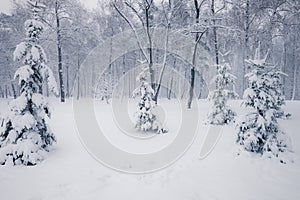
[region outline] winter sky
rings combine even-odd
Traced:
[[[9,14],[10,12],[10,10],[12,6],[12,0],[0,0],[0,13],[4,13]],[[88,9],[92,9],[96,7],[97,3],[97,0],[80,0]],[[25,0],[16,0],[19,1],[27,1]]]

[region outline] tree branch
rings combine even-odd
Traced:
[[[125,15],[117,6],[115,3],[112,3],[113,6],[120,15],[129,25],[133,31],[137,40],[138,45],[142,53],[146,59],[149,64],[150,62],[149,58],[148,58],[146,53],[142,47],[142,45],[141,45],[139,37],[136,29],[132,23]]]

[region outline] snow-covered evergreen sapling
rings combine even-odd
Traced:
[[[154,94],[154,91],[151,86],[148,82],[149,72],[148,68],[143,68],[143,70],[138,75],[136,79],[140,84],[140,86],[134,90],[133,94],[133,98],[139,95],[141,99],[138,105],[139,109],[138,114],[137,112],[135,127],[140,130],[145,132],[149,131],[153,131],[157,133],[166,133],[167,131],[168,130],[164,129],[159,121],[158,117],[153,113],[153,108],[155,107],[155,103],[152,99]]]
[[[285,75],[275,67],[266,63],[267,55],[261,60],[259,53],[260,49],[257,49],[254,60],[246,60],[251,70],[252,71],[244,76],[248,79],[249,87],[244,92],[243,96],[244,100],[243,104],[252,110],[246,115],[244,120],[239,125],[239,129],[237,141],[246,151],[252,152],[270,157],[281,157],[280,154],[290,150],[289,138],[281,129],[278,123],[278,118],[284,118],[287,116],[282,109],[281,106],[285,104],[284,97],[282,94],[282,90],[281,75]],[[281,162],[285,162],[284,159],[279,158]]]
[[[228,63],[224,63],[222,64],[217,66],[217,74],[212,80],[212,81],[215,85],[216,89],[210,92],[209,95],[209,100],[213,101],[213,105],[209,113],[208,119],[209,123],[217,125],[227,124],[231,122],[234,118],[236,114],[235,113],[227,104],[228,99],[235,99],[239,96],[238,95],[235,91],[229,89],[229,87],[233,85],[236,78],[235,76],[230,73],[231,68],[230,67]]]
[[[47,81],[49,87],[53,92],[57,93],[56,82],[51,70],[45,63],[47,62],[45,53],[43,49],[39,44],[39,40],[44,28],[44,26],[39,19],[38,12],[45,8],[43,4],[29,2],[32,6],[33,18],[25,21],[26,41],[20,43],[16,48],[14,52],[14,60],[22,60],[24,65],[17,70],[15,74],[15,78],[19,79],[20,92],[20,96],[16,99],[10,102],[8,113],[1,125],[0,134],[0,164],[10,164],[15,165],[19,164],[28,165],[34,165],[42,161],[46,152],[49,151],[49,146],[55,142],[55,137],[46,123],[46,116],[50,117],[50,113],[47,102],[42,94],[43,81]]]
[[[100,78],[98,86],[96,92],[95,96],[103,101],[105,100],[107,104],[109,104],[109,100],[112,98],[114,86],[115,85],[115,81],[111,73],[112,72],[105,72]]]

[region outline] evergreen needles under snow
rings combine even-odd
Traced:
[[[161,124],[158,119],[158,117],[154,114],[152,109],[154,108],[155,104],[152,98],[154,94],[154,92],[151,86],[147,81],[147,80],[149,76],[149,70],[146,68],[144,68],[141,73],[137,76],[137,81],[140,82],[140,86],[134,90],[133,95],[134,97],[138,95],[140,95],[141,98],[139,104],[138,103],[139,108],[138,115],[137,113],[135,127],[140,130],[143,131],[154,131],[158,133],[166,133],[167,131],[166,129],[162,128]]]
[[[281,88],[281,76],[283,73],[276,69],[276,67],[268,65],[266,62],[267,55],[262,60],[259,55],[258,49],[254,60],[246,60],[251,70],[251,72],[245,75],[249,82],[249,86],[245,91],[243,96],[244,100],[244,105],[249,108],[251,108],[250,112],[247,114],[243,122],[239,124],[239,129],[237,141],[246,151],[252,152],[260,154],[265,154],[269,157],[280,157],[281,153],[289,150],[290,146],[288,137],[281,129],[278,123],[278,118],[284,118],[287,116],[281,108],[281,106],[285,104]],[[280,162],[285,162],[282,158]]]
[[[105,100],[108,105],[109,103],[109,99],[113,98],[112,97],[115,84],[115,81],[111,73],[112,72],[108,72],[106,73],[105,73],[100,77],[98,86],[97,87],[95,94],[95,97],[100,99],[103,101]]]
[[[228,63],[223,63],[225,64],[218,65],[217,68],[217,74],[212,80],[215,84],[216,85],[216,89],[210,92],[209,95],[209,100],[213,101],[213,106],[210,112],[208,117],[209,123],[217,125],[227,124],[233,120],[236,114],[235,113],[227,104],[228,99],[234,99],[238,97],[237,93],[232,90],[228,89],[230,85],[234,84],[235,76],[229,73],[231,69]]]
[[[47,102],[42,94],[43,81],[47,81],[50,90],[57,93],[56,82],[51,70],[45,63],[47,62],[45,53],[43,49],[39,44],[39,40],[44,28],[43,23],[39,21],[38,13],[40,10],[39,4],[32,4],[33,8],[33,19],[30,19],[25,22],[26,40],[25,42],[21,42],[16,48],[14,54],[14,60],[22,60],[24,65],[17,70],[14,77],[19,79],[20,91],[21,95],[9,103],[9,111],[1,123],[0,132],[0,164],[11,164],[15,165],[19,164],[30,165],[34,165],[42,161],[46,152],[49,151],[49,146],[55,142],[55,138],[49,127],[46,123],[46,117],[50,117],[49,107]]]

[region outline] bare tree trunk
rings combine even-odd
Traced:
[[[57,43],[58,61],[58,70],[59,76],[60,90],[61,102],[65,102],[65,96],[64,87],[63,78],[62,61],[62,57],[61,40],[60,24],[59,11],[58,13],[59,8],[58,1],[56,1],[55,4],[55,9],[56,25]]]
[[[4,94],[1,86],[0,87],[0,94],[2,98],[4,98]]]
[[[195,58],[196,52],[198,41],[199,33],[196,33],[196,43],[194,48],[193,57],[192,65],[190,73],[191,73],[191,78],[189,94],[188,105],[188,109],[192,108],[191,107],[193,96],[194,90],[195,74],[195,65],[194,67],[195,62]],[[196,13],[196,24],[199,24],[200,12],[200,8],[198,4],[198,0],[194,0],[194,2]]]
[[[204,81],[202,75],[200,75],[200,88],[199,92],[198,99],[201,99],[202,96],[203,86]]]
[[[291,100],[295,100],[296,93],[297,79],[297,70],[298,66],[297,68],[298,65],[294,64],[293,80],[293,87]]]
[[[80,96],[80,66],[79,53],[79,49],[78,47],[77,54],[77,100],[79,100]]]
[[[194,47],[192,63],[191,74],[191,80],[189,92],[188,107],[188,109],[191,109],[191,106],[193,98],[194,93],[195,77],[195,64],[198,45],[200,40],[206,31],[202,32],[201,35],[199,34],[197,34],[196,38],[196,42]]]
[[[282,54],[283,58],[283,62],[282,69],[280,69],[284,72],[282,73],[286,73],[287,57],[287,43],[288,42],[284,41],[283,50],[283,56]],[[284,75],[282,78],[283,91],[283,95],[285,95],[286,91],[286,78]]]
[[[167,97],[170,101],[172,93],[173,81],[173,75],[172,73],[172,77],[170,82],[169,89],[167,96]]]
[[[213,26],[213,33],[214,43],[215,53],[215,57],[216,65],[219,65],[219,50],[218,46],[217,31],[215,16],[216,12],[215,11],[215,0],[212,0],[211,3],[212,20]]]
[[[292,91],[291,100],[295,100],[296,93],[297,79],[297,67],[298,69],[296,62],[296,36],[294,33],[293,38],[293,52],[292,56],[294,68],[293,73]]]
[[[158,85],[156,89],[155,94],[153,99],[155,102],[157,104],[159,92],[160,90],[162,81],[165,68],[166,66],[167,58],[168,42],[169,38],[170,22],[167,27],[165,38],[164,55],[163,64],[162,69],[160,73]]]
[[[191,109],[191,107],[194,91],[195,75],[195,69],[194,65],[191,69],[191,84],[190,82],[191,86],[190,84],[189,96],[188,105],[188,109]]]
[[[67,80],[67,88],[66,95],[68,99],[70,96],[69,83],[69,67],[67,64],[66,69],[66,74],[67,78],[66,76]]]
[[[249,49],[248,45],[249,41],[249,37],[250,19],[250,13],[249,15],[250,4],[249,0],[246,1],[245,17],[244,34],[244,39],[243,56],[243,75],[242,90],[244,91],[246,88],[246,81],[244,75],[245,77],[246,71],[246,66],[245,59],[249,59]]]
[[[8,97],[8,88],[6,84],[5,86],[5,94],[6,100]]]
[[[83,76],[84,82],[84,90],[83,95],[84,93],[83,97],[87,97],[88,95],[88,87],[89,79],[88,81],[87,76]]]
[[[148,38],[149,48],[149,66],[150,78],[150,82],[153,90],[155,90],[154,78],[153,61],[153,53],[152,44],[152,40],[150,32],[150,25],[149,21],[151,4],[150,4],[146,6],[145,10],[146,26],[146,33]]]
[[[128,75],[129,79],[128,80],[128,96],[130,99],[132,95],[131,94],[131,79],[132,79],[130,70],[129,69]]]
[[[15,88],[13,83],[11,83],[12,90],[14,99],[16,99],[17,96]]]
[[[123,55],[122,62],[122,68],[123,72],[122,70],[123,78],[123,83],[121,95],[121,100],[123,100],[124,95],[125,97],[125,92],[126,80],[124,74],[125,76],[125,63],[126,65],[125,60],[125,55]]]
[[[182,86],[181,83],[179,87],[181,87],[180,90],[182,92],[181,97],[182,100],[184,96],[186,91],[185,89],[186,85],[187,75],[187,71],[185,67],[184,70],[184,80],[186,81],[184,81]],[[179,79],[180,81],[180,78]]]
[[[169,91],[167,95],[169,100],[171,99],[172,93],[173,90],[172,90],[174,83],[173,85],[174,80],[174,76],[173,72],[171,72],[172,76],[170,85],[169,86]],[[174,58],[173,66],[175,69],[176,63],[176,58]]]
[[[190,71],[191,75],[191,79],[190,83],[189,94],[188,104],[187,105],[188,109],[192,109],[191,108],[194,92],[195,78],[195,64],[198,45],[199,42],[203,35],[206,31],[206,30],[201,33],[199,32],[196,33],[195,43],[196,41],[194,48],[192,60],[192,66]],[[200,9],[204,1],[205,0],[203,0],[199,5],[198,0],[194,0],[194,2],[196,13],[196,24],[199,24],[200,14]]]

